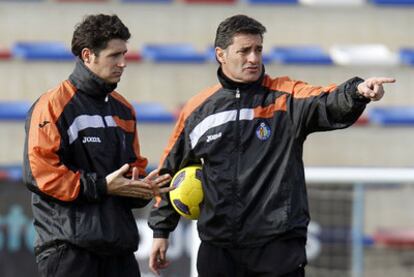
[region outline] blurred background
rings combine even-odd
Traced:
[[[338,84],[354,76],[365,78],[376,76],[395,77],[398,83],[385,86],[386,96],[379,102],[371,103],[356,124],[349,129],[310,135],[305,145],[304,157],[307,173],[312,221],[309,231],[308,259],[307,276],[390,276],[399,277],[414,276],[414,175],[412,170],[414,153],[414,146],[410,142],[414,135],[414,0],[83,0],[0,0],[0,135],[0,277],[36,276],[32,247],[34,236],[29,193],[21,182],[21,169],[24,138],[24,117],[30,105],[44,92],[68,77],[74,67],[74,59],[69,50],[74,26],[87,14],[105,13],[117,14],[130,30],[132,37],[129,42],[128,65],[117,90],[134,103],[137,113],[141,152],[149,159],[151,167],[156,166],[173,127],[176,116],[185,101],[202,89],[217,83],[216,74],[217,67],[212,46],[217,26],[226,17],[241,13],[254,17],[267,27],[264,39],[264,57],[266,72],[272,76],[286,76],[318,85]],[[169,255],[173,263],[161,276],[178,277],[194,276],[191,267],[193,248],[192,222],[183,220],[172,236]],[[136,254],[144,276],[154,276],[148,272],[147,261],[152,235],[146,224],[147,208],[136,213],[141,235],[140,249]]]

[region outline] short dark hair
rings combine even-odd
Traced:
[[[82,49],[87,48],[91,49],[94,54],[99,55],[100,51],[106,48],[109,41],[113,39],[120,39],[126,41],[131,37],[130,33],[128,29],[116,15],[96,14],[98,15],[89,15],[84,18],[83,21],[76,25],[75,30],[73,34],[71,47],[72,53],[76,56],[81,57],[81,53]]]
[[[251,34],[255,35],[259,34],[263,40],[263,35],[266,31],[266,29],[261,23],[254,19],[245,15],[235,15],[228,18],[221,22],[218,27],[216,33],[215,42],[214,46],[219,48],[225,49],[232,44],[234,36],[238,34]]]

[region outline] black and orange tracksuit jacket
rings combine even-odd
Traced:
[[[310,221],[302,155],[305,139],[312,132],[346,128],[355,122],[361,114],[369,100],[357,94],[357,85],[363,81],[359,78],[353,78],[338,86],[316,87],[284,77],[273,79],[263,73],[258,81],[250,84],[241,84],[233,82],[224,76],[219,68],[218,75],[220,83],[202,92],[194,97],[184,106],[164,154],[160,168],[173,174],[180,169],[192,163],[202,163],[204,199],[198,221],[198,229],[201,240],[222,247],[256,247],[278,237],[284,238],[291,237],[306,238],[307,226]],[[164,199],[160,207],[151,211],[149,225],[154,230],[154,237],[167,238],[169,233],[177,226],[179,216],[172,207],[168,199]]]
[[[67,80],[62,82],[59,86],[43,94],[30,109],[26,122],[26,137],[24,155],[24,182],[32,192],[32,205],[35,228],[38,234],[36,245],[37,254],[57,242],[66,242],[100,254],[116,254],[136,251],[139,241],[136,223],[131,208],[146,206],[148,200],[111,196],[106,193],[106,175],[120,168],[123,164],[127,163],[138,168],[140,175],[144,176],[147,160],[141,156],[137,135],[135,112],[132,107],[121,95],[114,91],[116,85],[108,85],[86,68],[82,62],[78,60],[74,71]]]

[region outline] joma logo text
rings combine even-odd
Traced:
[[[98,137],[84,137],[82,143],[101,143],[101,139]]]
[[[206,143],[207,141],[207,143],[217,139],[221,137],[222,136],[222,132],[220,132],[212,135],[208,135],[207,138]]]

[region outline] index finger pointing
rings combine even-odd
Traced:
[[[381,84],[388,83],[392,83],[396,82],[396,79],[395,78],[383,77],[378,77],[373,80],[373,83],[380,85]]]

